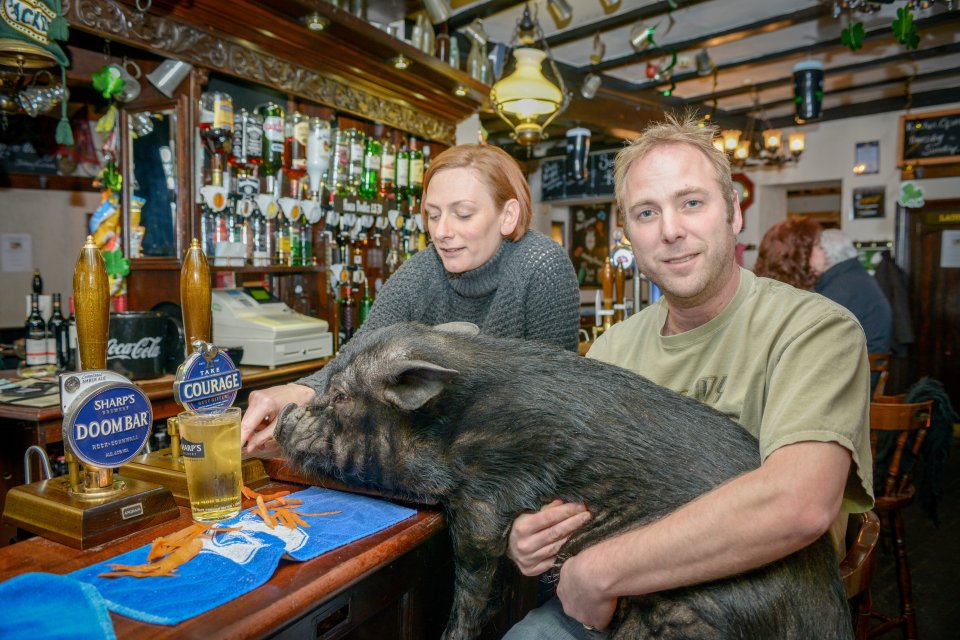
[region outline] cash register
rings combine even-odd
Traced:
[[[326,321],[298,313],[274,296],[263,287],[252,287],[212,289],[213,343],[223,347],[243,347],[242,361],[243,365],[276,366],[326,357],[333,354],[333,339]]]

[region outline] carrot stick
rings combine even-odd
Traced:
[[[264,503],[263,497],[258,495],[256,499],[258,510],[260,515],[268,527],[272,529],[276,527],[276,521],[270,515]]]

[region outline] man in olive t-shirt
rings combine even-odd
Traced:
[[[735,242],[743,221],[726,156],[712,147],[713,132],[691,120],[670,119],[653,125],[618,155],[615,167],[616,195],[639,269],[665,293],[661,301],[603,334],[588,355],[629,368],[657,382],[714,406],[759,438],[762,466],[731,480],[659,520],[593,545],[563,562],[555,598],[530,614],[506,634],[506,640],[586,638],[609,625],[620,596],[649,594],[731,576],[778,560],[808,545],[844,519],[847,511],[866,511],[873,503],[868,421],[869,369],[863,331],[848,312],[823,298],[756,276],[735,264]],[[567,537],[591,517],[585,506],[553,502],[536,513],[520,515],[511,529],[508,553],[525,575],[537,575],[550,567]]]

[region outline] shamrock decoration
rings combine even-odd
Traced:
[[[121,250],[114,251],[108,251],[103,253],[105,263],[106,271],[109,276],[120,277],[124,277],[130,273],[130,260],[124,256]]]
[[[924,190],[912,182],[905,182],[901,184],[899,198],[899,204],[908,208],[921,208],[924,204]]]
[[[897,9],[897,19],[893,21],[892,28],[898,41],[909,49],[916,50],[919,44],[919,38],[916,25],[913,21],[913,14],[908,5]]]
[[[110,99],[119,94],[123,91],[125,82],[121,76],[117,65],[105,65],[100,70],[92,75],[92,82],[94,89],[100,92],[104,98]]]
[[[857,22],[843,29],[841,33],[841,43],[852,51],[862,48],[865,31],[862,22]]]

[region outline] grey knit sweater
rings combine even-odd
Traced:
[[[409,259],[384,284],[366,320],[358,334],[400,322],[413,321],[434,325],[455,321],[466,321],[476,324],[485,334],[545,341],[575,351],[578,343],[579,313],[579,295],[577,278],[570,261],[562,247],[536,230],[529,230],[518,242],[503,241],[494,257],[476,269],[460,274],[448,273],[432,245]],[[326,388],[327,367],[297,382],[321,392]],[[350,342],[341,349],[341,354],[349,352]]]

